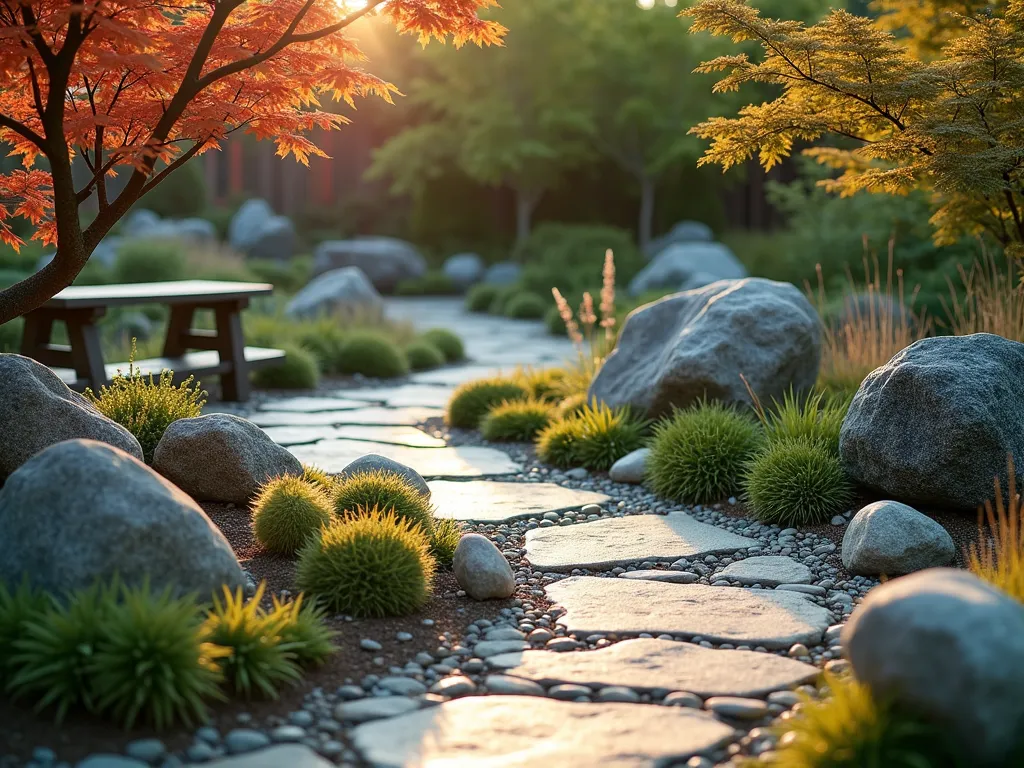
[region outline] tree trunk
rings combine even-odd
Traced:
[[[649,177],[642,177],[640,181],[641,185],[641,197],[638,227],[638,238],[641,251],[646,251],[652,239],[655,204],[656,183],[654,179]]]
[[[532,217],[541,196],[539,192],[516,190],[516,246],[521,244],[529,237],[532,227]]]

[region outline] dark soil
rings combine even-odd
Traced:
[[[452,646],[460,641],[468,624],[477,619],[495,620],[503,608],[512,606],[512,600],[481,602],[457,596],[458,585],[452,573],[440,570],[435,579],[434,596],[420,612],[403,618],[342,620],[334,617],[328,623],[339,633],[335,640],[340,649],[324,666],[309,670],[300,685],[282,690],[278,701],[231,701],[211,706],[211,723],[223,733],[238,725],[238,714],[249,713],[256,725],[271,715],[284,716],[302,706],[304,696],[318,686],[328,693],[345,684],[357,683],[368,674],[386,675],[389,666],[402,666],[422,651],[434,651],[445,633],[450,633]],[[138,738],[160,737],[171,751],[186,749],[192,742],[193,727],[182,726],[158,733],[146,728],[124,729],[86,713],[74,713],[58,726],[49,711],[37,715],[28,708],[0,698],[0,766],[11,756],[27,760],[35,747],[48,747],[57,752],[59,759],[74,762],[96,752],[123,753],[125,744]],[[226,536],[244,566],[257,581],[267,580],[267,595],[293,589],[294,562],[262,551],[253,539],[248,509],[218,504],[202,504],[205,511]],[[366,652],[358,644],[367,637],[383,645],[380,651]],[[413,640],[399,643],[394,637],[399,630],[412,634]],[[534,604],[541,608],[543,601],[529,596]],[[433,619],[433,626],[424,626],[422,620]]]

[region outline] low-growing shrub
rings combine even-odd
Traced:
[[[371,509],[347,515],[331,524],[321,535],[310,540],[300,552],[297,567],[297,585],[309,596],[319,600],[331,611],[361,617],[382,617],[407,615],[421,608],[428,600],[436,564],[429,552],[429,543],[421,528],[391,512],[384,514]]]
[[[578,420],[571,418],[553,422],[538,434],[535,444],[538,455],[545,462],[560,468],[570,468],[579,466],[579,460],[577,456],[577,444],[581,436],[581,430]]]
[[[430,270],[419,278],[402,280],[396,285],[395,294],[402,296],[441,296],[456,295],[461,292],[459,288],[449,276],[440,270]]]
[[[133,339],[132,354],[127,375],[117,372],[109,386],[103,385],[98,396],[90,389],[85,389],[85,395],[101,413],[124,427],[138,439],[147,463],[151,463],[156,446],[169,425],[178,419],[199,417],[205,402],[206,392],[200,389],[191,376],[178,386],[173,386],[173,372],[164,370],[156,381],[152,375],[145,377],[133,367],[135,344]]]
[[[838,456],[824,443],[815,439],[785,437],[768,443],[754,456],[745,472],[744,488],[750,511],[761,521],[786,525],[810,525],[826,523],[835,515],[846,510],[853,498],[852,484],[844,472]]]
[[[113,278],[118,283],[142,283],[181,280],[189,277],[184,243],[171,240],[139,240],[124,241],[119,247],[113,269]]]
[[[246,601],[241,588],[233,591],[225,585],[223,596],[215,596],[204,627],[207,641],[228,651],[218,660],[226,681],[235,692],[249,698],[255,693],[275,700],[278,696],[278,689],[285,684],[295,684],[302,678],[296,656],[284,641],[281,631],[286,618],[279,613],[266,614],[260,607],[266,585],[262,582],[250,600]]]
[[[547,311],[550,303],[538,294],[530,292],[522,292],[514,295],[507,300],[504,306],[504,314],[508,317],[515,319],[542,319]]]
[[[703,503],[717,501],[738,491],[745,465],[760,445],[762,438],[758,425],[750,418],[734,409],[715,402],[703,401],[683,410],[677,410],[671,417],[655,426],[646,475],[652,489],[657,494],[676,501]]]
[[[385,470],[377,470],[357,473],[336,482],[332,500],[336,515],[356,514],[359,509],[369,510],[376,509],[383,513],[394,512],[396,516],[422,528],[428,536],[432,530],[435,507],[411,483],[399,474]]]
[[[447,406],[446,421],[449,426],[470,429],[478,427],[481,421],[493,407],[503,402],[527,398],[527,391],[523,385],[512,378],[496,377],[463,383],[455,390]]]
[[[299,477],[283,476],[271,480],[266,483],[253,503],[253,531],[256,539],[266,551],[291,556],[313,535],[330,522],[332,517],[332,506],[326,490]]]
[[[543,401],[530,399],[504,402],[493,407],[480,423],[480,430],[483,437],[490,441],[512,441],[525,442],[533,440],[535,436],[549,424],[553,417],[553,408],[551,404]]]
[[[342,373],[342,352],[346,339],[343,329],[337,324],[325,318],[314,321],[308,321],[298,324],[295,328],[295,340],[304,349],[311,353],[316,361],[320,372],[328,374]]]
[[[968,768],[969,763],[960,759],[943,730],[892,702],[876,702],[867,686],[850,679],[841,679],[826,673],[825,680],[831,694],[821,701],[805,700],[796,715],[774,729],[780,743],[767,760],[756,760],[756,765],[771,768]]]
[[[405,355],[410,368],[414,371],[428,370],[439,367],[446,362],[443,352],[428,341],[422,339],[411,342],[405,349]]]
[[[595,403],[585,406],[571,418],[579,428],[574,447],[575,458],[580,465],[590,470],[603,471],[608,469],[619,459],[644,446],[647,422],[636,418],[628,407],[613,409],[603,403]]]
[[[487,313],[499,290],[498,286],[487,284],[479,284],[472,287],[467,294],[465,302],[466,308],[471,312],[476,312]]]
[[[356,374],[377,378],[393,378],[406,375],[409,370],[408,364],[400,348],[385,335],[371,331],[358,331],[347,336],[340,350],[339,373]]]
[[[453,562],[455,551],[461,539],[462,533],[462,525],[456,520],[448,518],[434,520],[434,527],[429,543],[429,551],[439,566],[450,568]]]
[[[293,345],[283,345],[286,356],[284,360],[270,367],[261,368],[252,372],[251,377],[252,383],[259,388],[287,390],[292,389],[314,389],[319,385],[320,373],[317,359],[312,353],[301,347]]]
[[[458,362],[465,358],[464,344],[457,334],[445,328],[432,328],[421,334],[421,338],[438,348],[444,355],[446,362]]]

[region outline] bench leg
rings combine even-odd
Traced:
[[[192,322],[196,309],[195,305],[173,305],[171,309],[163,351],[163,357],[174,358],[183,356],[187,351],[185,340],[190,335]]]
[[[20,351],[21,355],[46,363],[47,348],[52,337],[52,330],[55,319],[53,315],[48,312],[36,311],[25,315]]]
[[[98,394],[100,387],[106,384],[107,380],[98,328],[94,322],[103,312],[88,311],[80,314],[69,314],[66,320],[73,366],[79,379],[86,379],[93,390]]]
[[[230,367],[227,373],[220,375],[222,400],[242,402],[247,401],[250,395],[249,368],[245,359],[244,338],[241,320],[240,308],[236,306],[218,306],[215,312],[220,354],[221,360],[229,362]]]

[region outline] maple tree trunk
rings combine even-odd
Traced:
[[[516,189],[516,245],[522,244],[529,237],[532,227],[532,216],[541,196],[540,193],[530,191],[528,192]]]
[[[652,239],[655,204],[656,185],[654,179],[644,176],[641,180],[641,196],[638,227],[638,236],[640,249],[645,252]]]

